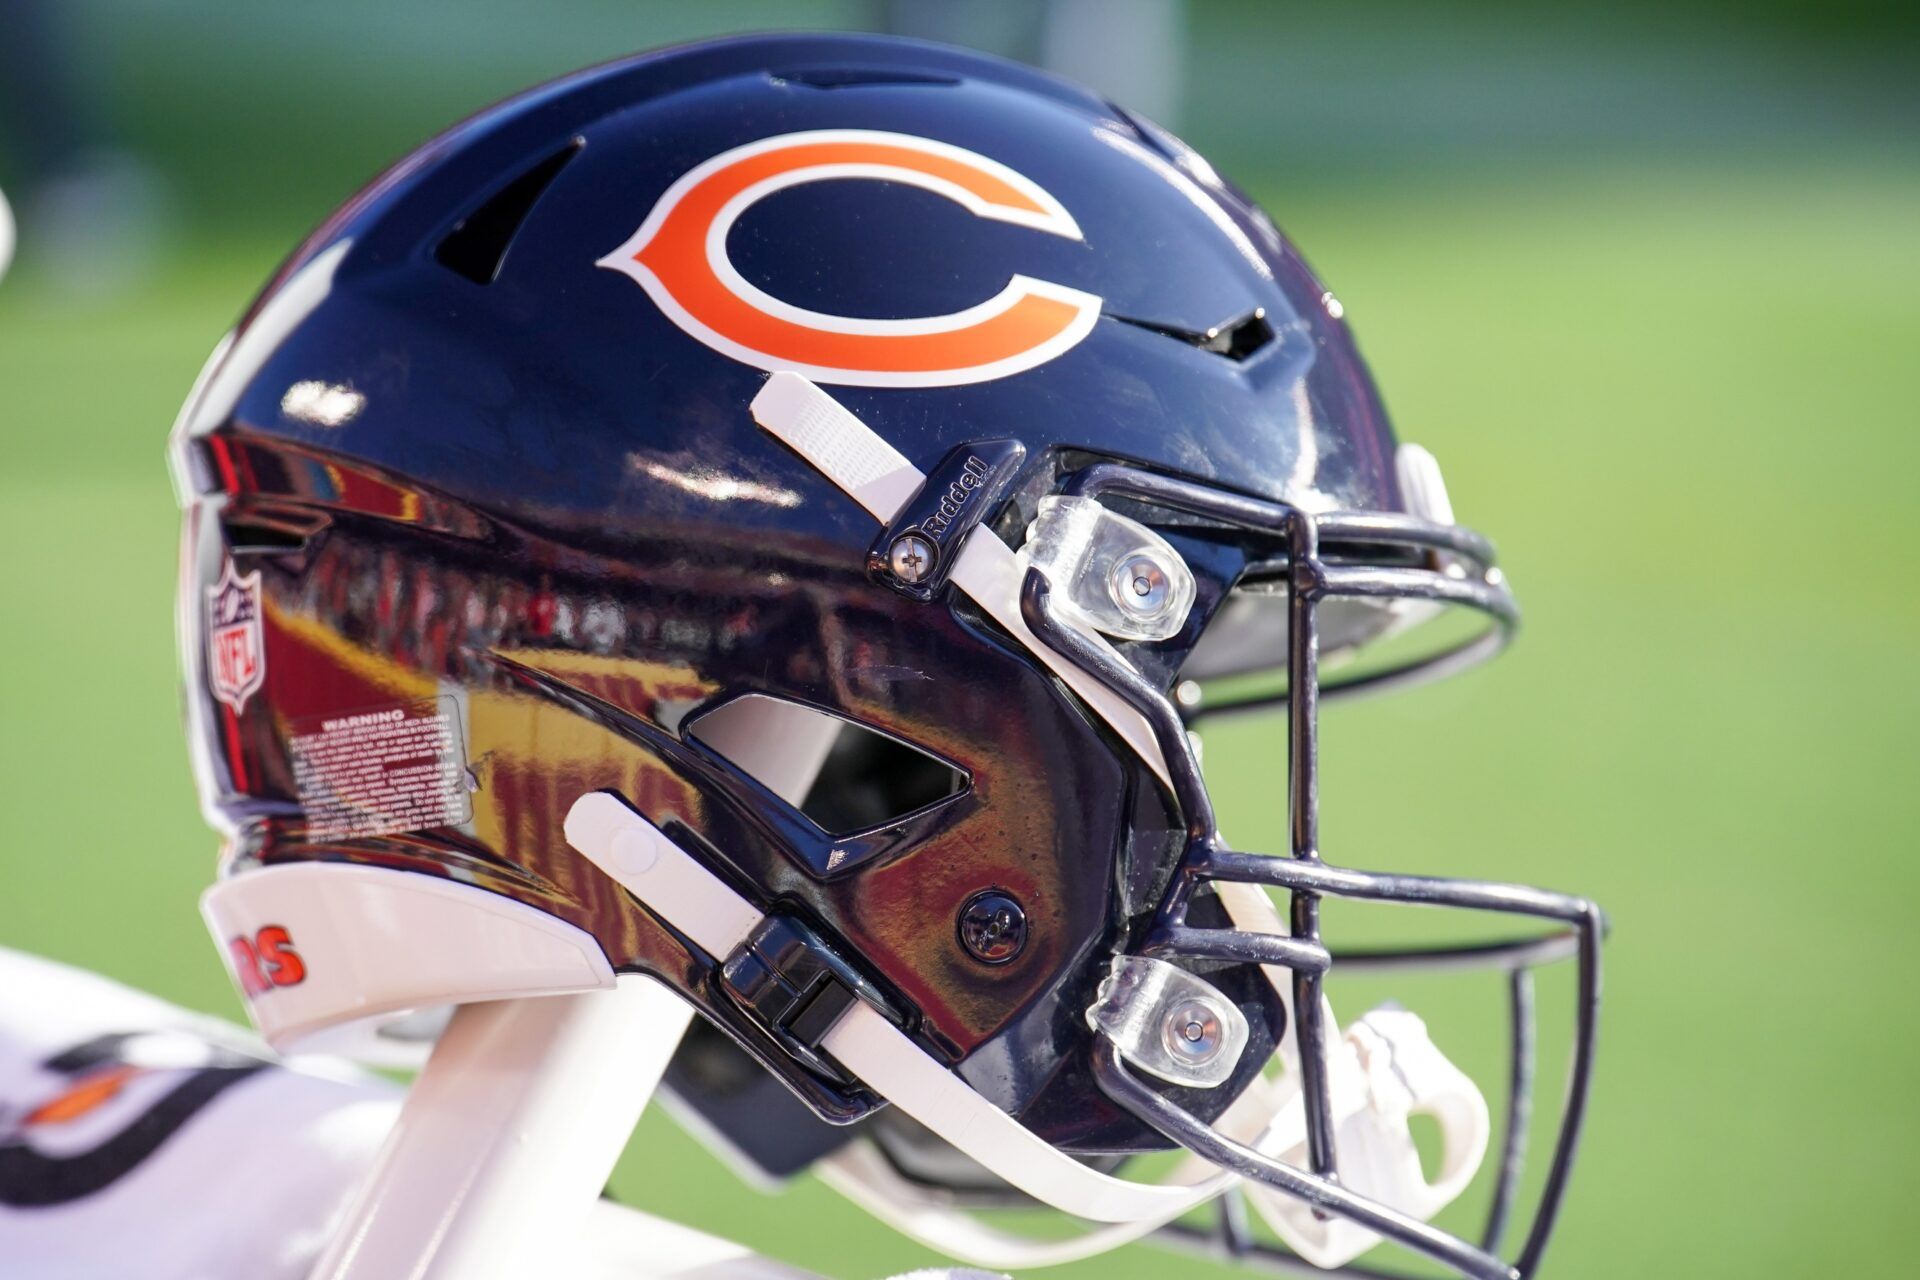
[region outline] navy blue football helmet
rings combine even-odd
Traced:
[[[1457,669],[1499,649],[1518,617],[1486,541],[1455,523],[1431,456],[1397,443],[1335,300],[1263,212],[1178,139],[1094,95],[1030,70],[964,51],[875,37],[732,38],[633,58],[571,76],[479,114],[416,150],[352,199],[292,255],[211,362],[176,428],[174,456],[187,522],[180,609],[192,745],[209,815],[228,841],[208,910],[257,1021],[279,1043],[427,1002],[602,986],[615,971],[651,974],[703,1013],[668,1077],[681,1113],[719,1147],[771,1177],[813,1168],[897,1226],[953,1254],[1000,1267],[1059,1260],[1147,1235],[1339,1269],[1385,1238],[1477,1278],[1535,1273],[1564,1191],[1584,1111],[1597,1005],[1601,916],[1588,901],[1516,886],[1357,870],[1322,859],[1315,820],[1318,699]],[[1512,993],[1512,1067],[1499,1118],[1409,1012],[1387,1005],[1341,1027],[1322,990],[1328,972],[1492,968]],[[1288,848],[1273,856],[1230,850],[1219,834],[1191,728],[1210,716],[1266,710],[1286,729]],[[1505,1260],[1527,1142],[1534,967],[1572,957],[1578,972],[1570,1087],[1530,1228]],[[1345,952],[1321,935],[1327,897],[1527,916],[1537,927],[1481,944]],[[968,1216],[974,1206],[1039,1201],[1096,1223],[1078,1241],[1025,1241]],[[433,925],[381,935],[402,908],[317,911],[324,884],[436,902]],[[1471,1240],[1429,1222],[1487,1164],[1487,1221]],[[1485,620],[1436,648],[1398,637],[1448,610]],[[1427,1113],[1444,1135],[1436,1172],[1423,1165],[1407,1123]],[[368,934],[354,954],[334,934],[348,915]]]

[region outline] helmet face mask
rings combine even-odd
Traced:
[[[340,988],[319,924],[290,926],[308,975],[301,989],[249,991],[249,1008],[277,1044],[392,1008],[604,985],[617,970],[656,976],[723,1033],[691,1038],[668,1081],[702,1128],[773,1175],[815,1165],[883,1216],[912,1200],[1032,1197],[1100,1221],[1085,1251],[1160,1228],[1209,1198],[1251,1203],[1296,1253],[1339,1267],[1381,1237],[1492,1277],[1526,1146],[1524,1091],[1509,1096],[1491,1222],[1475,1245],[1427,1225],[1481,1163],[1486,1105],[1407,1014],[1376,1010],[1341,1034],[1321,993],[1328,972],[1486,966],[1511,975],[1513,1082],[1531,1081],[1531,968],[1573,955],[1580,979],[1572,1083],[1540,1204],[1513,1267],[1535,1270],[1567,1180],[1591,1069],[1600,917],[1589,902],[1514,886],[1350,870],[1321,860],[1316,826],[1319,666],[1449,606],[1486,616],[1485,631],[1346,685],[1373,689],[1471,664],[1502,647],[1518,616],[1486,542],[1453,523],[1438,485],[1398,449],[1333,300],[1260,212],[1171,137],[1053,81],[979,56],[886,40],[792,37],[701,45],[591,71],[475,117],[377,181],[300,250],[195,388],[175,440],[188,521],[180,608],[197,773],[229,847],[207,910],[225,944],[268,923],[248,899],[289,869],[350,865],[356,888],[432,879],[439,910],[524,941],[468,943],[473,979],[408,982],[405,937],[336,940],[391,960],[379,1000]],[[1233,851],[1222,842],[1190,729],[1209,715],[1286,708],[1288,848],[1281,857]],[[1553,932],[1469,947],[1345,953],[1320,935],[1325,897],[1528,915]],[[1450,1141],[1442,1177],[1421,1175],[1405,1117],[1438,1112]],[[998,1249],[930,1207],[906,1230],[981,1260]],[[1109,1177],[1137,1153],[1192,1152],[1166,1188]],[[1272,1250],[1222,1211],[1231,1249]],[[994,1137],[977,1150],[954,1138],[958,1114]],[[207,602],[245,582],[246,609]],[[1273,667],[1286,692],[1245,692]]]
[[[1110,494],[1214,519],[1283,541],[1289,573],[1287,859],[1231,851],[1220,836],[1187,725],[1205,716],[1204,694],[1191,700],[1184,719],[1174,702],[1066,619],[1045,572],[1031,568],[1023,585],[1022,608],[1036,635],[1100,677],[1151,721],[1186,818],[1188,837],[1178,871],[1140,948],[1144,954],[1176,958],[1252,960],[1290,974],[1295,1045],[1310,1162],[1304,1171],[1210,1129],[1141,1082],[1127,1048],[1107,1037],[1095,1052],[1096,1079],[1107,1096],[1174,1141],[1257,1183],[1281,1190],[1475,1276],[1506,1276],[1510,1267],[1488,1251],[1498,1248],[1519,1176],[1532,1072],[1531,967],[1573,954],[1579,967],[1572,1077],[1542,1201],[1512,1271],[1533,1273],[1550,1233],[1579,1138],[1592,1062],[1599,996],[1599,952],[1604,918],[1585,900],[1516,885],[1353,871],[1323,863],[1318,843],[1318,608],[1324,600],[1346,597],[1442,602],[1484,612],[1494,625],[1480,636],[1409,665],[1373,673],[1366,683],[1385,683],[1475,659],[1505,642],[1519,616],[1486,542],[1462,528],[1405,518],[1311,513],[1109,464],[1074,475],[1064,488],[1077,496]],[[1336,961],[1320,939],[1319,902],[1327,896],[1511,914],[1555,923],[1554,934],[1430,949],[1376,950],[1349,961],[1363,967],[1483,965],[1507,970],[1514,990],[1513,1096],[1490,1219],[1479,1248],[1340,1186],[1322,983]],[[1263,931],[1235,912],[1234,928],[1194,928],[1187,917],[1197,893],[1225,883],[1284,889],[1292,899],[1286,935]],[[1428,564],[1413,568],[1333,563],[1321,547],[1332,541],[1393,546],[1423,554]],[[1265,1247],[1242,1236],[1231,1246],[1240,1253]]]

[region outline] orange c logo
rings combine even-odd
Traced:
[[[1069,350],[1090,332],[1101,308],[1100,297],[1016,273],[996,296],[959,312],[907,319],[866,319],[815,312],[787,304],[748,283],[732,265],[725,246],[729,230],[749,207],[776,191],[810,181],[872,179],[910,184],[954,200],[975,215],[1075,240],[1083,238],[1076,222],[1056,198],[1016,171],[968,150],[910,135],[866,130],[819,130],[782,135],[734,148],[695,167],[669,187],[631,238],[596,265],[623,272],[639,283],[672,321],[701,342],[737,360],[770,371],[789,370],[831,384],[896,387],[947,386],[991,380],[1037,366]]]

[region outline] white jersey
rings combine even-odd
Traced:
[[[0,1280],[304,1280],[354,1195],[400,1110],[401,1088],[336,1059],[309,1057],[280,1062],[250,1033],[74,968],[0,948]],[[738,1245],[604,1200],[595,1203],[584,1227],[584,1256],[570,1256],[564,1280],[818,1280]],[[985,1273],[940,1269],[914,1273],[916,1280],[960,1280]]]
[[[398,1113],[400,1091],[384,1080],[333,1061],[302,1062],[300,1071],[274,1064],[270,1054],[244,1031],[78,970],[0,948],[0,1275],[10,1280],[225,1280],[303,1278]]]

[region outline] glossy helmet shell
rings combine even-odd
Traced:
[[[907,1013],[915,1034],[992,1100],[1056,1143],[1088,1151],[1161,1145],[1086,1082],[1084,1011],[1112,953],[1126,946],[1165,886],[1179,842],[1173,809],[1155,778],[1044,667],[956,593],[921,604],[868,576],[874,519],[749,416],[768,371],[698,341],[625,273],[603,267],[675,181],[708,158],[769,137],[810,130],[885,130],[962,148],[1023,174],[1072,213],[1078,239],[978,217],[940,193],[884,180],[814,181],[769,194],[735,223],[725,248],[744,278],[785,303],[842,317],[905,318],[958,312],[994,295],[1016,273],[1096,295],[1101,312],[1083,339],[1029,369],[957,385],[827,388],[922,471],[964,442],[1011,436],[1027,446],[1023,470],[983,535],[1017,542],[1061,471],[1106,457],[1316,509],[1401,510],[1390,429],[1335,303],[1264,214],[1179,141],[1093,95],[1027,69],[972,53],[884,38],[799,36],[732,39],[644,55],[580,73],[487,110],[420,148],[351,200],[297,251],[245,317],[185,412],[176,451],[189,511],[182,603],[193,732],[209,812],[232,834],[225,872],[290,861],[356,861],[454,877],[532,905],[591,933],[615,968],[660,975],[834,1119],[859,1114],[818,1091],[712,988],[712,964],[565,845],[560,820],[580,793],[609,788],[698,848],[751,901],[807,920]],[[880,732],[941,760],[964,780],[951,794],[862,831],[830,833],[686,728],[708,710],[748,693],[800,703]],[[307,811],[288,742],[328,716],[437,700],[456,708],[471,814],[452,824],[358,836],[324,828]],[[1231,536],[1192,526],[1163,528],[1199,579],[1193,615],[1171,641],[1123,648],[1165,689],[1243,575],[1250,552]],[[200,612],[226,572],[260,576],[263,678],[240,706],[211,690]],[[985,966],[961,944],[955,921],[984,889],[1010,893],[1027,912],[1028,941],[1011,962]],[[1266,986],[1238,971],[1214,979],[1271,1027]],[[1235,1092],[1226,1087],[1185,1105],[1215,1115]],[[1243,1073],[1265,1060],[1272,1035],[1257,1031]]]

